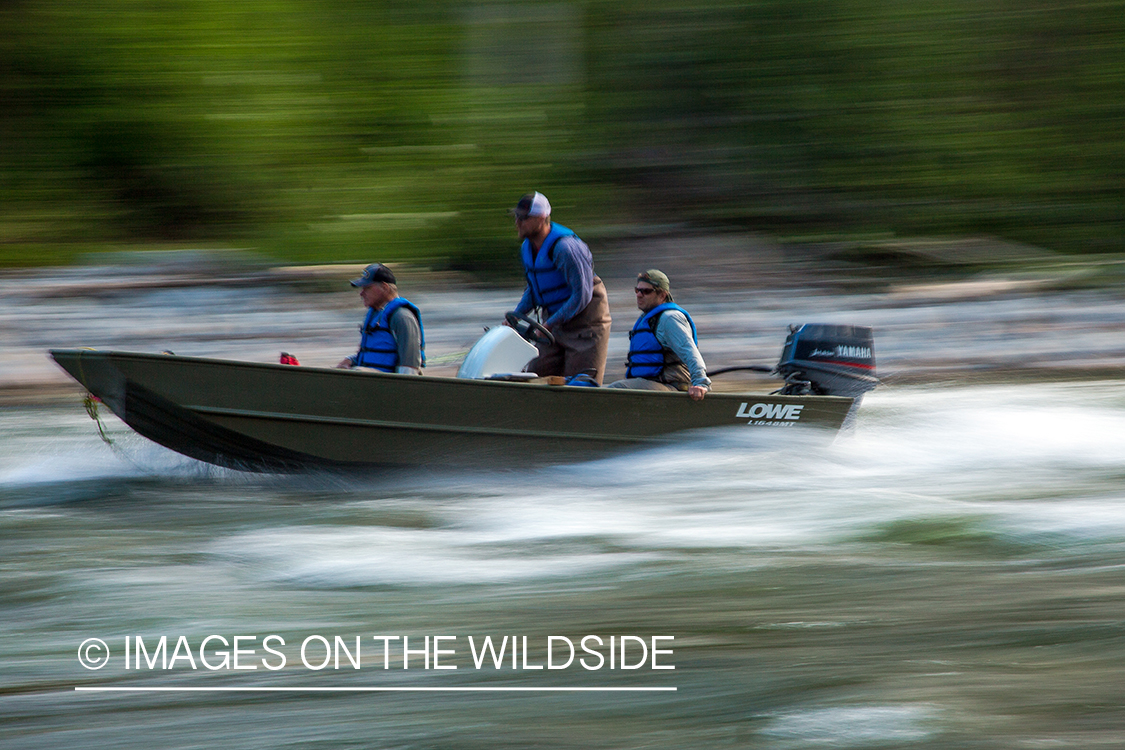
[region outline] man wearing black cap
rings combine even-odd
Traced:
[[[637,306],[642,313],[630,333],[630,346],[626,367],[626,379],[613,382],[607,387],[676,391],[686,391],[693,400],[701,400],[710,389],[711,381],[707,376],[704,361],[698,350],[695,325],[687,311],[675,304],[670,289],[670,282],[666,274],[655,268],[639,273],[635,287]]]
[[[611,321],[605,285],[593,272],[592,256],[588,246],[567,228],[551,222],[551,205],[543,194],[535,192],[523,196],[511,212],[514,216],[518,235],[521,241],[521,257],[528,283],[515,312],[526,315],[538,308],[541,312],[542,323],[554,336],[554,344],[538,344],[539,354],[524,368],[541,376],[559,375],[569,377],[584,373],[592,377],[600,385],[604,375]]]
[[[337,368],[367,367],[390,373],[420,375],[425,364],[424,337],[418,307],[398,295],[395,276],[386,266],[376,263],[368,266],[361,277],[350,282],[360,289],[360,297],[369,311],[361,328],[361,341],[358,353],[339,362]]]

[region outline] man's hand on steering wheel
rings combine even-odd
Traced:
[[[545,344],[549,345],[554,343],[554,336],[546,326],[522,314],[508,311],[505,315],[505,324],[515,329],[517,333],[526,340],[534,344]]]

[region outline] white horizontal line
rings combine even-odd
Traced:
[[[241,686],[239,687],[75,687],[74,691],[97,692],[668,692],[677,691],[677,687],[503,687],[481,686],[449,687],[311,687],[299,686],[287,687]]]

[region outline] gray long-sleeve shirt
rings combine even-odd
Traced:
[[[421,358],[421,328],[418,320],[410,310],[401,307],[390,316],[388,324],[395,339],[399,360],[396,372],[411,374],[420,374],[422,365]]]

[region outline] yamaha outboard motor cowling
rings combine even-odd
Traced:
[[[798,395],[810,393],[850,397],[856,400],[845,423],[850,422],[864,394],[880,383],[875,375],[873,333],[871,327],[825,324],[807,324],[791,328],[775,371],[785,378],[786,386],[778,392],[787,395]]]

